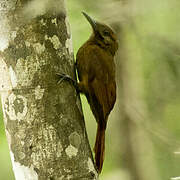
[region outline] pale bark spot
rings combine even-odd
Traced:
[[[40,23],[45,26],[46,24],[44,21],[44,19],[42,19],[41,18]]]
[[[35,49],[38,54],[42,54],[44,52],[45,48],[44,43],[43,45],[39,43],[35,43],[34,45],[33,43],[33,48]]]
[[[38,69],[39,65],[37,61],[37,63],[31,63],[34,62],[34,57],[30,56],[26,58],[26,60],[22,58],[20,58],[17,60],[16,69],[17,75],[16,73],[17,77],[17,80],[18,78],[19,84],[17,85],[24,86],[30,86],[32,81],[34,77],[35,71],[31,71],[31,76],[29,72],[31,68],[32,69]]]
[[[14,89],[17,85],[17,78],[15,73],[12,67],[11,65],[9,69],[10,75],[12,86]]]
[[[67,180],[69,180],[73,179],[73,176],[72,175],[68,175],[67,178]]]
[[[50,21],[57,26],[57,19],[55,18]]]
[[[8,98],[5,104],[4,111],[5,109],[5,111],[9,116],[10,120],[19,120],[17,121],[23,120],[27,113],[28,108],[27,107],[27,99],[21,95],[17,95],[17,96],[12,93]],[[23,108],[21,108],[21,112],[19,111],[18,113],[17,111],[18,109],[15,110],[16,105],[15,107],[14,103],[17,103],[19,107],[20,106]]]
[[[0,59],[0,72],[2,72],[0,76],[0,91],[4,91],[5,89],[5,91],[10,90],[12,89],[11,84],[11,80],[9,76],[8,66],[7,66],[6,62],[2,59]],[[2,97],[0,98],[3,98],[3,94],[1,94]]]
[[[59,39],[55,34],[51,39],[50,37],[51,42],[52,42],[55,49],[57,50],[58,49],[62,46],[59,40]]]
[[[55,149],[57,149],[56,154],[57,157],[60,157],[63,150],[60,140],[57,144],[57,148]]]
[[[47,37],[49,36],[45,35],[45,39],[48,40],[50,40],[53,45],[54,49],[56,49],[56,50],[62,47],[62,45],[59,39],[56,35],[51,36],[53,37]]]
[[[65,150],[66,154],[71,158],[74,156],[76,156],[78,152],[78,149],[71,145],[69,145]]]
[[[22,166],[19,162],[15,162],[14,157],[14,155],[11,150],[10,153],[12,161],[13,168],[15,176],[16,179],[19,180],[38,180],[38,176],[32,165],[30,166],[32,167],[27,167],[23,165]]]
[[[71,37],[67,39],[65,45],[71,55],[73,52],[72,38],[72,37],[70,29],[70,26],[69,21],[67,16],[66,15],[65,22],[66,25],[68,36]]]
[[[72,40],[71,38],[66,40],[66,45],[65,43],[67,50],[68,48],[69,53],[72,54],[73,53],[73,49]]]
[[[31,44],[29,43],[31,42],[25,41],[25,43],[26,47],[30,47]]]
[[[21,145],[24,146],[25,142],[23,141],[21,141]]]
[[[10,36],[10,28],[7,18],[8,20],[8,17],[4,15],[3,17],[3,13],[1,13],[1,18],[0,25],[1,23],[0,29],[1,27],[0,36],[0,51],[3,51],[8,48],[9,44]],[[3,6],[1,6],[0,9],[0,11],[4,12],[3,11]]]
[[[12,31],[11,33],[11,37],[13,41],[16,37],[17,33],[16,31]]]
[[[71,34],[69,21],[68,16],[66,16],[65,21],[66,26],[68,35],[70,36]]]
[[[56,157],[55,159],[59,159],[59,158],[62,154],[63,148],[58,135],[55,128],[51,125],[50,126],[44,125],[43,127],[39,127],[39,130],[37,135],[38,139],[39,139],[43,140],[43,145],[41,144],[42,142],[40,141],[37,142],[35,148],[34,146],[34,151],[31,155],[31,158],[33,163],[37,168],[41,167],[41,162],[45,159],[48,161],[50,161]],[[58,142],[55,144],[53,144],[53,142]],[[50,171],[50,170],[51,169],[47,170]],[[34,153],[35,152],[37,153]]]
[[[3,35],[0,35],[0,51],[4,51],[8,46],[9,44],[9,38],[6,33],[3,33]]]
[[[35,89],[35,99],[42,99],[42,98],[44,94],[45,89],[42,89],[39,84]]]
[[[94,166],[92,161],[91,158],[88,158],[88,162],[86,163],[88,163],[88,167],[89,171],[94,171]]]
[[[36,172],[33,168],[32,165],[30,168],[22,165],[19,164],[21,163],[16,162],[12,163],[15,165],[13,167],[16,179],[21,180],[38,180],[38,176]]]
[[[22,58],[19,58],[16,65],[15,70],[18,81],[18,85],[21,86],[32,86],[32,84],[34,77],[35,73],[40,69],[41,69],[42,66],[46,64],[46,60],[44,59],[38,60],[38,56],[27,56],[26,59]]]
[[[89,172],[95,172],[93,173],[97,175],[96,171],[94,167],[94,165],[91,159],[92,158],[88,158],[87,164],[88,166]]]
[[[62,175],[61,177],[56,180],[64,180],[66,178]]]
[[[20,159],[22,160],[26,157],[25,154],[26,153],[20,152],[18,154]]]
[[[10,148],[11,142],[11,136],[7,129],[5,129],[7,140]],[[6,122],[5,122],[6,124],[8,123]]]

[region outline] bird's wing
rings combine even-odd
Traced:
[[[113,57],[107,55],[100,47],[96,46],[88,46],[88,49],[85,45],[85,47],[80,49],[77,55],[77,61],[78,73],[80,81],[86,76],[88,77],[87,87],[88,91],[86,95],[88,101],[95,117],[97,121],[104,121],[106,122],[108,116],[114,105],[116,98],[116,86],[114,76],[112,73],[114,73],[113,61]]]
[[[94,99],[96,99],[97,100],[99,105],[101,108],[103,113],[103,119],[106,120],[107,120],[107,118],[114,105],[116,98],[116,87],[115,83],[111,82],[110,82],[107,84],[104,83],[95,78],[91,83],[91,87],[92,89],[91,93],[93,93],[92,98],[94,95]],[[102,118],[102,115],[100,115],[101,116]]]
[[[101,51],[96,48],[97,49],[92,49],[91,54],[91,62],[89,62],[90,68],[90,72],[93,73],[93,77],[92,81],[89,82],[89,92],[90,100],[88,100],[92,110],[93,111],[97,114],[95,116],[99,115],[99,119],[103,119],[102,118],[106,121],[110,112],[112,109],[114,105],[116,98],[116,86],[114,72],[113,62],[113,58],[112,57],[104,56],[103,51]],[[111,61],[109,65],[108,63]]]

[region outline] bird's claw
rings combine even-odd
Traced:
[[[65,80],[71,83],[75,88],[77,91],[78,92],[79,91],[78,84],[76,81],[72,79],[69,75],[62,73],[56,73],[56,75],[60,77],[60,78],[57,83],[59,84],[63,83],[61,82]]]
[[[58,75],[60,79],[59,79],[57,83],[59,84],[63,83],[61,82],[65,80],[67,81],[71,81],[70,82],[74,81],[69,75],[62,73],[56,73],[57,77]]]

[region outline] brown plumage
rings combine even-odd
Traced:
[[[92,26],[93,32],[91,36],[81,47],[78,51],[76,58],[76,62],[78,75],[79,79],[78,88],[80,92],[85,94],[92,111],[96,119],[98,125],[97,129],[96,140],[94,148],[95,156],[95,160],[98,172],[100,173],[102,169],[104,159],[105,143],[105,133],[108,117],[113,107],[116,100],[116,91],[115,72],[114,55],[118,48],[118,45],[116,37],[112,29],[106,25],[98,22],[94,20],[85,13],[83,11],[83,14]]]

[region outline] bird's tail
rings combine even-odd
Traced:
[[[101,128],[99,124],[98,125],[96,137],[96,140],[94,148],[95,156],[96,166],[99,174],[100,174],[102,169],[103,165],[105,150],[105,128]]]

